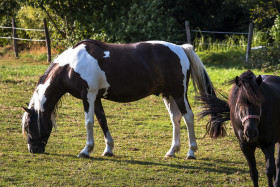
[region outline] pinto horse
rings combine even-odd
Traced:
[[[226,100],[217,98],[210,95],[205,95],[201,97],[202,101],[208,103],[200,114],[202,117],[211,114],[216,117],[210,119],[208,126],[209,131],[211,136],[214,138],[224,134],[224,122],[230,120],[237,138],[238,138],[241,149],[247,160],[250,170],[250,175],[253,181],[254,186],[258,186],[258,172],[256,168],[255,151],[258,146],[261,149],[265,156],[266,163],[267,167],[266,170],[269,186],[273,186],[273,179],[275,179],[274,184],[276,186],[280,186],[280,115],[280,77],[271,75],[262,75],[257,77],[249,70],[238,77],[237,77],[232,81],[233,85],[230,93],[228,103]],[[277,144],[277,159],[275,164],[274,151],[275,153],[275,144]]]
[[[40,79],[30,102],[28,108],[24,108],[25,112],[23,116],[22,123],[23,132],[27,135],[28,148],[31,153],[43,153],[53,127],[55,126],[55,116],[56,106],[61,97],[66,93],[69,93],[75,97],[81,99],[83,103],[85,114],[85,122],[87,133],[87,138],[85,147],[77,157],[88,157],[93,150],[94,146],[93,129],[95,114],[104,134],[106,146],[103,155],[108,157],[113,155],[114,142],[107,125],[107,122],[100,98],[118,102],[130,102],[138,100],[153,94],[157,95],[161,94],[170,116],[173,126],[173,136],[171,148],[166,154],[167,157],[174,157],[176,152],[180,150],[180,122],[182,115],[188,127],[189,145],[189,150],[187,156],[188,159],[195,158],[194,152],[197,150],[194,127],[194,115],[188,102],[187,96],[187,92],[190,75],[199,92],[215,95],[215,93],[208,75],[200,59],[193,50],[191,45],[186,44],[181,46],[162,41],[152,41],[127,44],[110,44],[88,39],[80,42],[67,50],[58,56]]]

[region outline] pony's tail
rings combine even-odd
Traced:
[[[222,137],[226,136],[226,131],[225,122],[229,120],[230,120],[230,108],[227,101],[225,101],[229,99],[226,96],[222,95],[223,99],[219,99],[218,97],[211,95],[207,94],[205,95],[201,95],[196,97],[199,101],[204,103],[204,105],[202,105],[202,110],[199,114],[199,119],[201,119],[206,116],[211,115],[211,117],[208,122],[206,126],[207,133],[209,134],[211,138],[215,138]]]
[[[182,47],[186,53],[189,59],[191,68],[191,76],[193,83],[195,91],[196,93],[197,91],[197,87],[200,93],[201,94],[206,94],[215,95],[215,91],[211,81],[207,72],[202,62],[196,53],[194,52],[193,47],[192,45],[188,44],[183,44]]]

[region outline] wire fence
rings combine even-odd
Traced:
[[[26,41],[39,42],[44,42],[46,43],[47,53],[47,61],[50,62],[51,62],[51,51],[50,38],[48,29],[46,21],[46,19],[43,19],[44,27],[44,29],[25,28],[22,28],[16,27],[15,19],[13,17],[12,20],[12,27],[4,26],[0,26],[0,29],[8,29],[12,30],[12,35],[10,36],[0,36],[0,39],[4,39],[13,40],[13,46],[15,54],[15,58],[16,57],[20,56],[18,54],[19,51],[17,43],[18,40]],[[21,38],[17,36],[17,31],[20,30],[25,31],[44,32],[45,39],[26,38]]]
[[[17,40],[29,41],[44,42],[47,40],[45,39],[36,39],[26,38],[22,38],[10,36],[11,37],[0,36],[0,38],[4,39]],[[36,29],[24,28],[10,27],[4,26],[0,26],[0,29],[9,29],[16,30],[31,31],[45,32],[45,30],[43,29]]]
[[[13,34],[12,36],[0,36],[0,39],[4,39],[13,40],[15,46],[17,40],[27,41],[34,42],[46,42],[50,43],[50,40],[49,42],[47,41],[49,37],[48,30],[46,36],[46,28],[47,30],[46,23],[44,29],[27,28],[23,28],[15,27],[15,23],[12,27],[4,26],[0,26],[0,29],[11,29]],[[231,32],[217,31],[213,31],[205,30],[207,31],[201,30],[190,30],[189,24],[188,21],[185,21],[185,30],[177,30],[180,32],[185,32],[187,37],[187,41],[172,41],[175,43],[192,43],[190,32],[195,33],[215,34],[232,35],[248,35],[248,45],[229,43],[231,44],[215,42],[211,43],[207,41],[199,42],[199,45],[226,46],[236,47],[240,46],[245,47],[250,50],[251,46],[249,37],[252,37],[253,33],[252,29],[250,34],[250,30],[249,28],[249,32]],[[24,31],[44,32],[45,34],[45,39],[27,38],[21,38],[16,36],[18,35],[15,34],[17,30]],[[49,48],[48,51],[50,50]]]

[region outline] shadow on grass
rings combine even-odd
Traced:
[[[125,156],[100,157],[78,158],[77,156],[66,154],[55,154],[43,153],[45,154],[55,156],[60,156],[72,158],[77,159],[82,159],[94,161],[109,161],[119,163],[125,163],[134,165],[153,166],[159,166],[173,168],[180,169],[199,170],[203,170],[206,172],[222,173],[229,174],[233,174],[237,172],[243,173],[247,173],[248,169],[246,168],[242,169],[224,166],[218,166],[221,164],[233,166],[236,164],[244,164],[242,163],[227,161],[219,159],[207,159],[189,160],[185,160],[186,164],[182,164],[178,163],[179,164],[169,163],[162,163],[150,161],[146,161],[134,160],[122,159],[127,156]],[[198,166],[194,166],[193,163],[196,162]],[[173,158],[166,158],[167,160],[170,159],[175,159]],[[187,164],[191,162],[191,165]]]

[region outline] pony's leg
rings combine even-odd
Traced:
[[[244,155],[245,156],[249,166],[250,170],[250,175],[253,182],[254,186],[258,186],[258,172],[256,166],[255,153],[256,147],[243,144],[239,142],[240,143],[240,147]]]
[[[264,154],[265,154],[266,165],[267,169],[266,167],[266,173],[268,180],[268,182],[269,186],[273,186],[273,178],[275,178],[276,171],[275,164],[275,160],[274,156],[275,146],[276,145],[272,144],[271,145],[267,147],[261,148]]]
[[[105,142],[106,146],[104,151],[102,155],[105,156],[113,156],[113,154],[114,142],[112,137],[110,133],[107,125],[107,121],[105,115],[105,114],[101,101],[101,99],[96,99],[95,104],[95,114],[100,125],[104,134]]]
[[[173,127],[173,135],[172,144],[170,150],[166,153],[165,157],[175,157],[175,153],[179,151],[180,151],[180,123],[182,116],[181,112],[179,110],[177,105],[175,101],[172,97],[168,97],[170,98],[163,98],[165,105],[169,113],[170,117]]]
[[[85,110],[85,122],[87,133],[87,139],[85,147],[78,156],[79,157],[88,158],[91,152],[93,151],[94,147],[93,127],[94,123],[94,107],[96,96],[96,94],[91,92],[88,92],[87,96],[82,98]]]
[[[188,130],[189,144],[189,149],[188,153],[186,157],[188,159],[196,159],[195,155],[194,154],[197,149],[197,145],[195,136],[194,125],[194,114],[192,110],[186,97],[176,97],[175,100],[179,109],[180,110]]]
[[[280,144],[278,141],[277,146],[277,152],[276,167],[276,174],[274,186],[280,186]]]

